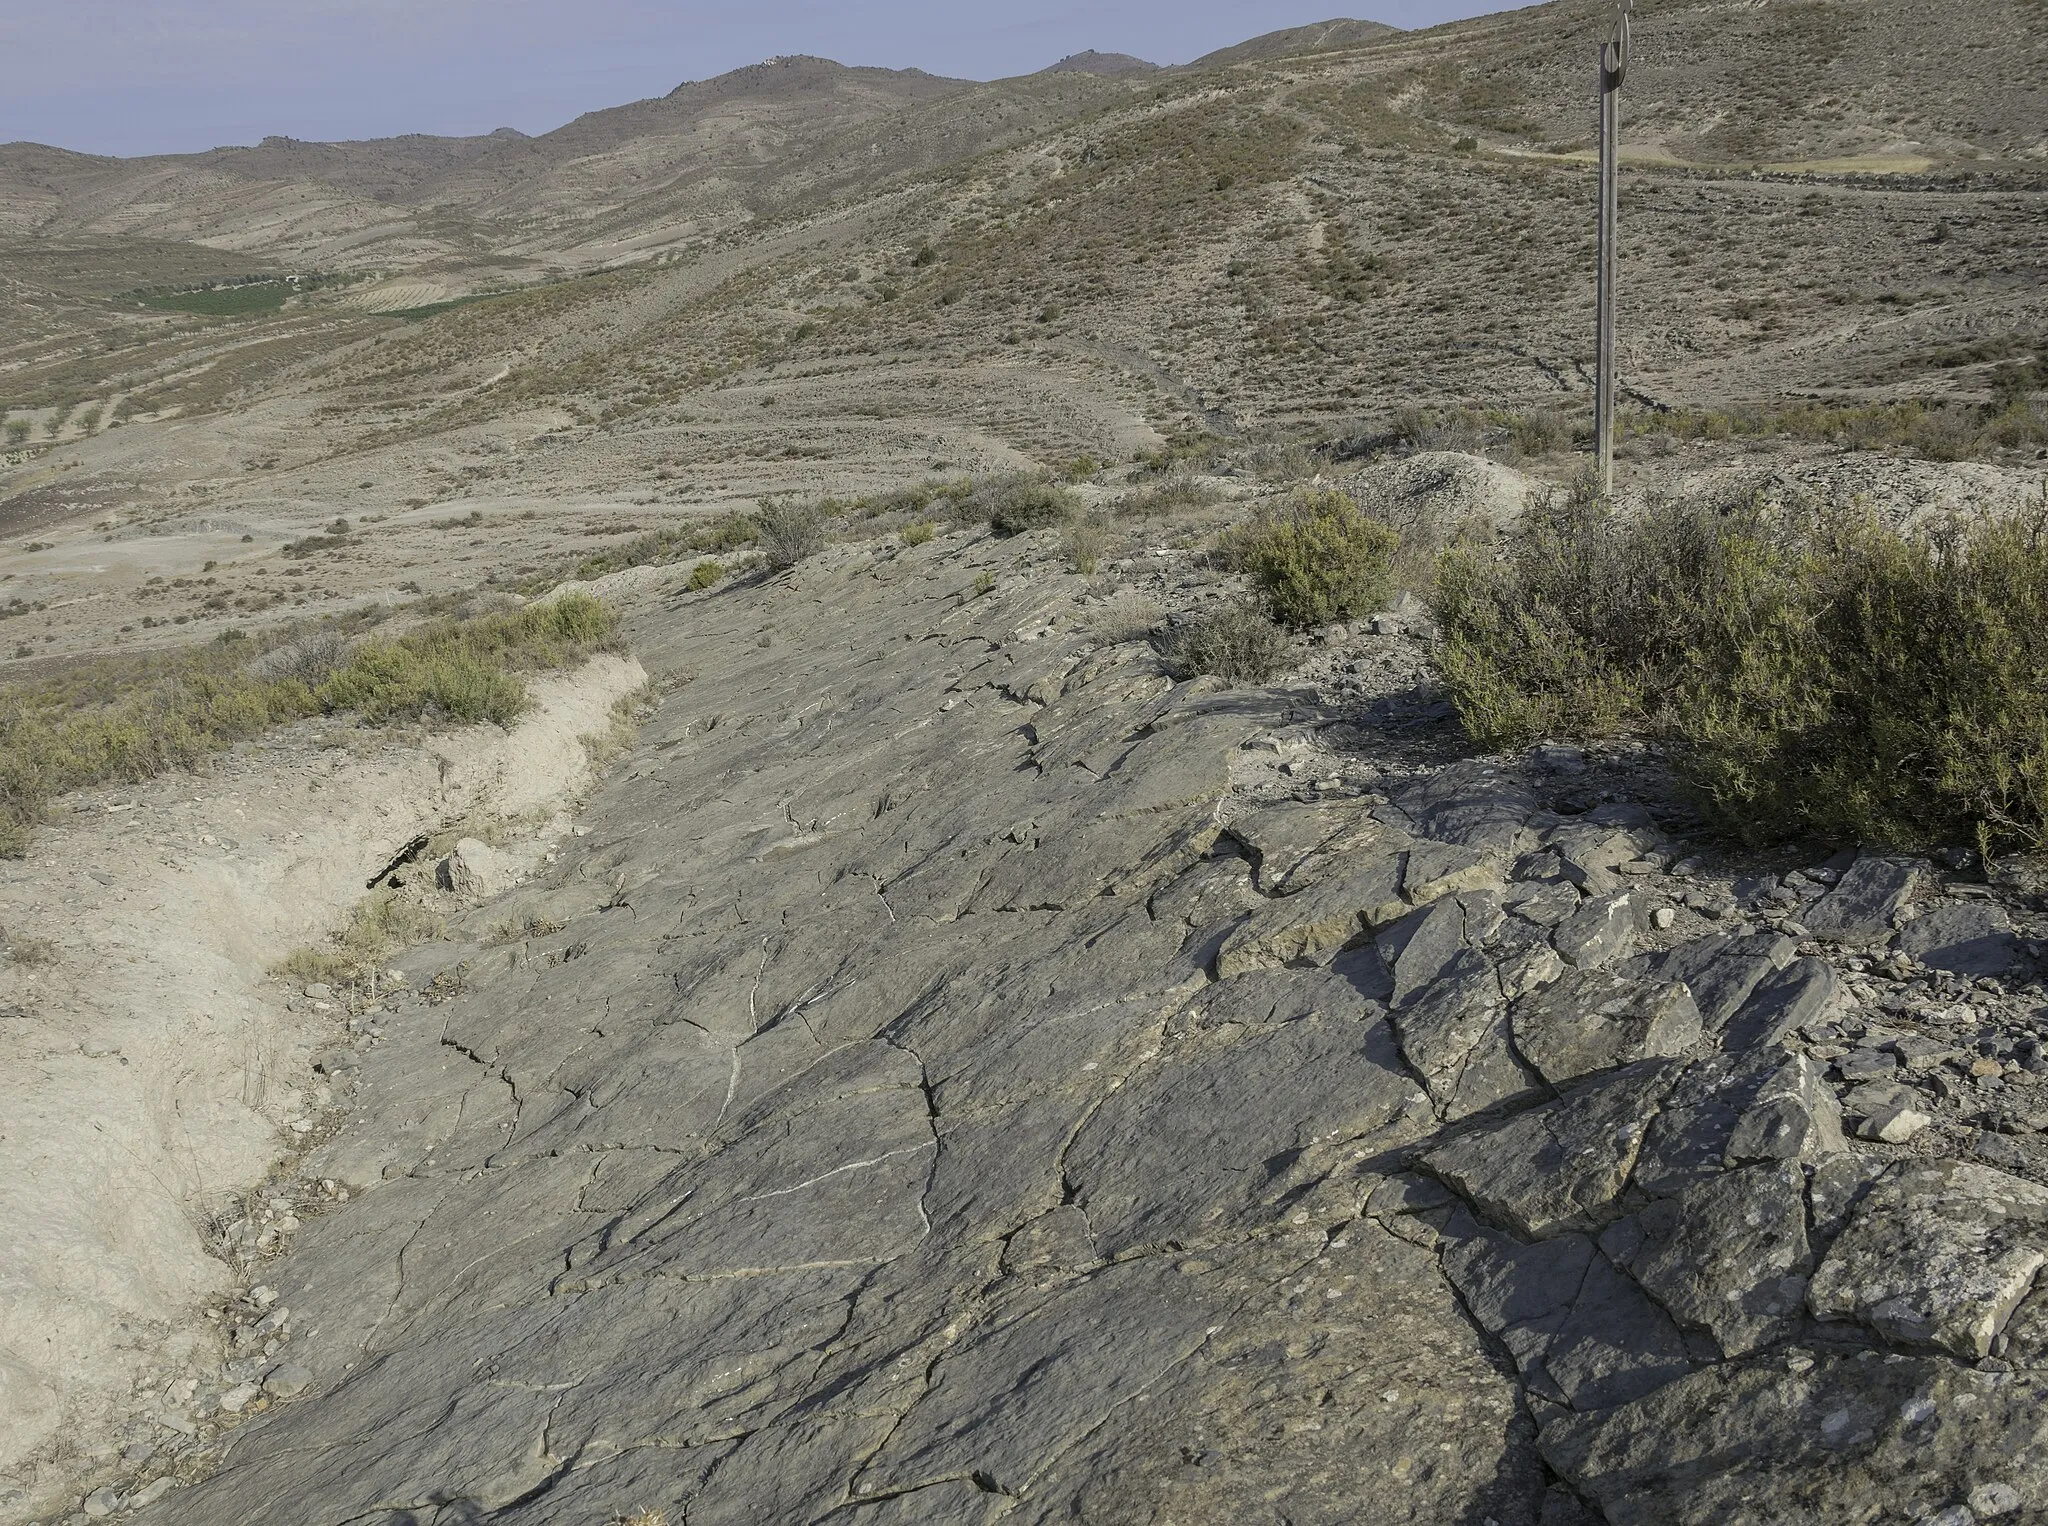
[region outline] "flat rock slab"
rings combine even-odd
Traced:
[[[1540,1239],[1571,1231],[1597,1230],[1615,1216],[1611,1210],[1628,1180],[1657,1107],[1677,1079],[1676,1067],[1668,1062],[1646,1062],[1592,1081],[1565,1097],[1493,1125],[1480,1127],[1421,1157],[1426,1168],[1460,1193],[1481,1215],[1525,1239]]]
[[[1839,882],[1802,914],[1805,927],[1816,937],[1845,942],[1867,942],[1889,937],[1895,915],[1909,898],[1922,872],[1917,863],[1867,855],[1858,858],[1843,874]]]
[[[1254,969],[1325,958],[1366,937],[1370,929],[1401,917],[1410,909],[1399,893],[1405,856],[1377,858],[1367,854],[1296,895],[1273,900],[1256,908],[1224,941],[1215,959],[1215,973],[1224,980]]]
[[[1260,1204],[1284,1189],[1304,1152],[1329,1152],[1381,1131],[1406,1114],[1416,1089],[1402,1072],[1392,1034],[1384,1021],[1308,1018],[1251,1031],[1234,1042],[1187,1043],[1169,1052],[1103,1104],[1076,1136],[1061,1169],[1100,1246],[1112,1257],[1143,1247],[1190,1243],[1256,1215]]]
[[[1992,903],[1944,902],[1907,924],[1897,938],[1897,948],[1920,963],[1966,976],[1993,976],[2007,974],[2020,965],[2025,952],[2004,909]]]
[[[1767,1526],[1933,1520],[1993,1484],[2030,1503],[2048,1498],[2048,1428],[2036,1380],[2022,1375],[1978,1373],[1929,1357],[1897,1358],[1875,1351],[1851,1355],[1775,1356],[1707,1368],[1628,1404],[1596,1414],[1560,1416],[1543,1427],[1544,1457],[1615,1526]]]
[[[1584,1076],[1648,1058],[1667,1058],[1686,1054],[1702,1037],[1702,1016],[1683,983],[1633,980],[1601,972],[1575,971],[1514,1005],[1513,1026],[1515,1045],[1546,1082],[1558,1087]]]
[[[148,1526],[582,1526],[663,1512],[673,1526],[1087,1522],[1589,1526],[1614,1521],[1851,1521],[2041,1504],[2037,1397],[1960,1366],[1988,1349],[2040,1266],[2048,1192],[1983,1167],[1849,1155],[1834,1088],[1797,1031],[1837,1004],[1835,971],[1775,934],[1706,938],[1633,957],[1654,822],[1628,801],[1551,815],[1511,763],[1468,761],[1421,773],[1393,801],[1275,801],[1244,743],[1302,723],[1283,693],[1168,681],[1145,646],[1096,641],[1065,573],[1001,578],[985,598],[955,596],[1030,547],[966,537],[891,559],[849,549],[644,619],[633,634],[658,671],[687,673],[543,879],[519,892],[557,931],[486,947],[502,905],[475,908],[449,945],[407,962],[449,976],[391,1038],[345,1068],[356,1118],[314,1163],[353,1192],[273,1268],[290,1343],[246,1368],[216,1470],[146,1506]],[[1866,858],[1825,899],[1838,927],[1888,937],[1911,867]],[[1968,945],[1975,924],[1922,918],[1928,950]],[[2040,1312],[2016,1317],[2015,1356],[2048,1348]],[[1824,1357],[1800,1350],[1814,1314],[1831,1323]]]
[[[1685,1327],[1710,1333],[1725,1356],[1741,1356],[1793,1334],[1799,1328],[1812,1262],[1808,1241],[1805,1174],[1797,1163],[1750,1166],[1707,1180],[1611,1226],[1601,1238],[1602,1249]]]

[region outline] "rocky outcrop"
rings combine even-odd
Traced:
[[[1756,1522],[1988,1518],[2048,1508],[2030,1288],[2048,1245],[2048,1192],[2008,1170],[1849,1138],[1839,1098],[1864,1047],[1917,1078],[1906,1013],[1879,1007],[1874,944],[1896,936],[1889,866],[1734,887],[1687,868],[1645,815],[1619,802],[1554,810],[1539,770],[1468,761],[1323,788],[1279,772],[1269,740],[1327,721],[1304,695],[1168,684],[1144,647],[1097,645],[1076,613],[1076,584],[994,542],[897,554],[844,549],[770,584],[693,597],[639,621],[650,667],[684,676],[549,881],[516,893],[525,941],[424,952],[353,1078],[357,1119],[313,1166],[353,1200],[309,1224],[273,1279],[293,1322],[290,1386],[246,1403],[211,1474],[148,1508],[162,1526],[590,1523],[661,1510],[672,1523],[849,1521]],[[1835,945],[1793,920],[1832,895]],[[1932,1093],[1924,1152],[1963,1115]]]

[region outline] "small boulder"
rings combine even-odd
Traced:
[[[511,865],[503,855],[478,839],[464,838],[458,841],[449,855],[437,865],[436,878],[440,888],[465,896],[488,896],[509,887],[515,877]]]
[[[2022,950],[2006,911],[1996,904],[1952,902],[1941,904],[1907,925],[1897,940],[1898,949],[1920,964],[1966,976],[2003,975],[2020,961]]]
[[[312,1384],[313,1376],[309,1368],[297,1361],[286,1361],[271,1369],[262,1382],[262,1391],[273,1398],[289,1400],[301,1396]]]
[[[1582,969],[1594,968],[1621,959],[1632,949],[1636,928],[1636,902],[1630,892],[1618,892],[1593,899],[1557,926],[1551,938],[1556,951],[1569,964]]]
[[[1515,1045],[1549,1084],[1556,1086],[1586,1075],[1648,1058],[1676,1057],[1687,1051],[1702,1038],[1702,1017],[1683,983],[1632,980],[1601,971],[1577,970],[1518,1002],[1512,1011]]]

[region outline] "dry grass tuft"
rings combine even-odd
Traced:
[[[1232,683],[1265,683],[1285,668],[1289,645],[1286,633],[1256,607],[1238,605],[1176,624],[1157,638],[1156,647],[1167,670],[1180,680],[1208,674]]]
[[[527,704],[522,672],[573,666],[598,651],[617,647],[617,616],[594,597],[574,595],[551,602],[464,619],[439,619],[398,637],[365,639],[343,654],[317,632],[283,662],[247,658],[239,642],[156,656],[149,669],[111,660],[74,667],[57,677],[0,695],[0,853],[19,855],[49,799],[71,791],[114,782],[137,782],[200,763],[209,756],[282,724],[321,714],[353,713],[370,725],[427,720],[449,723],[510,722]]]

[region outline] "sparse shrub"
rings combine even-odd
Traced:
[[[23,418],[8,419],[5,428],[6,443],[11,447],[18,447],[26,443],[31,429],[31,420]]]
[[[693,592],[701,592],[714,586],[724,576],[725,568],[714,558],[708,558],[696,564],[686,582],[686,590]]]
[[[988,523],[999,535],[1013,535],[1061,524],[1071,518],[1076,509],[1076,499],[1067,490],[1047,481],[1028,478],[1013,478],[996,485],[988,498]]]
[[[1155,599],[1133,591],[1126,591],[1113,596],[1090,618],[1090,628],[1099,639],[1110,644],[1118,644],[1147,638],[1165,621],[1165,612]]]
[[[340,629],[319,629],[262,654],[251,665],[251,672],[257,677],[297,682],[311,688],[325,681],[346,659],[349,647],[349,636]]]
[[[1178,679],[1210,674],[1231,683],[1262,683],[1284,668],[1288,645],[1286,634],[1261,611],[1249,605],[1237,605],[1175,624],[1155,641],[1164,666]]]
[[[1947,407],[1927,412],[1917,421],[1910,434],[1909,441],[1924,459],[1941,462],[1954,462],[1968,459],[1982,451],[1981,428],[1971,409]]]
[[[930,543],[935,537],[935,527],[928,521],[916,521],[904,526],[899,533],[902,544],[907,547],[915,547]]]
[[[2048,509],[2024,521],[1951,522],[1902,534],[1866,515],[1801,505],[1664,503],[1626,521],[1584,495],[1543,506],[1498,556],[1463,548],[1447,555],[1433,603],[1443,634],[1442,666],[1469,731],[1494,746],[1550,735],[1596,736],[1634,730],[1664,739],[1684,774],[1729,830],[1756,843],[1802,834],[1925,848],[1975,838],[1984,849],[2039,848],[2048,840]]]
[[[1574,435],[1572,424],[1566,416],[1555,410],[1541,410],[1533,413],[1514,416],[1509,425],[1510,439],[1516,454],[1536,459],[1568,453],[1573,447]]]
[[[324,711],[352,711],[373,724],[438,716],[461,723],[485,721],[506,725],[526,707],[525,689],[515,674],[522,670],[568,666],[615,643],[617,615],[588,594],[573,594],[557,600],[461,621],[441,621],[392,640],[365,642],[314,694]]]
[[[1159,517],[1208,506],[1220,501],[1222,495],[1213,487],[1186,471],[1175,471],[1158,483],[1141,487],[1124,495],[1116,505],[1120,513],[1137,518]]]
[[[1225,556],[1247,576],[1273,620],[1302,630],[1354,618],[1384,607],[1393,592],[1392,567],[1400,537],[1389,527],[1366,516],[1352,498],[1331,488],[1308,488],[1291,495],[1277,507],[1267,509],[1225,538]]]
[[[1064,550],[1074,572],[1090,576],[1096,571],[1107,542],[1107,535],[1100,524],[1083,520],[1069,524],[1064,535]]]
[[[1397,412],[1390,432],[1396,444],[1417,452],[1434,451],[1477,453],[1486,443],[1488,421],[1484,414],[1465,409],[1435,411],[1408,406]]]
[[[777,571],[786,570],[823,550],[826,543],[826,523],[824,513],[817,505],[786,500],[763,500],[754,516],[763,555],[769,566]]]
[[[363,985],[399,951],[445,935],[446,923],[432,908],[396,889],[382,888],[356,904],[347,926],[322,946],[295,949],[275,966],[275,973],[296,981],[318,981],[335,986]]]

